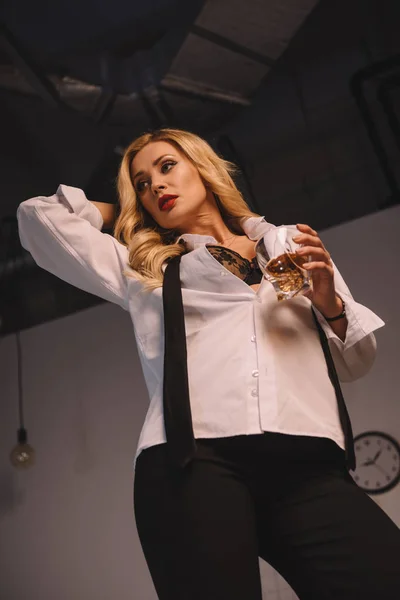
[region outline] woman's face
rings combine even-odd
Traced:
[[[150,143],[137,153],[131,164],[131,176],[136,193],[143,206],[160,226],[167,229],[174,229],[182,232],[187,231],[196,218],[214,198],[205,186],[196,167],[173,145],[165,141],[158,141]]]

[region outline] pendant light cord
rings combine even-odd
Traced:
[[[18,408],[19,428],[24,430],[24,424],[23,401],[22,376],[22,354],[21,347],[20,332],[18,331],[16,332],[17,352],[17,358],[18,380]]]

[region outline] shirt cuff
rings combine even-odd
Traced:
[[[341,350],[345,351],[364,338],[385,325],[384,321],[378,317],[375,313],[366,307],[343,294],[336,294],[344,301],[347,321],[347,328],[345,340],[343,341],[338,337],[322,314],[317,308],[313,307],[319,322],[325,333],[328,339],[334,340]]]
[[[103,227],[103,218],[97,207],[88,200],[83,190],[62,184],[60,184],[57,190],[56,194],[65,205],[69,207],[71,211],[81,218],[86,220],[94,227],[100,231]]]

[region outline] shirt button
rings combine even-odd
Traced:
[[[220,274],[222,276],[226,276],[226,272],[225,271],[221,271]]]
[[[252,376],[254,377],[258,377],[259,375],[259,371],[257,370],[253,370],[252,372]]]
[[[260,296],[256,296],[256,300],[260,303],[262,302],[262,300]]]
[[[255,342],[256,341],[256,337],[257,336],[253,335],[251,337],[251,342]]]
[[[251,395],[254,397],[257,397],[258,393],[256,389],[254,389],[251,391]]]

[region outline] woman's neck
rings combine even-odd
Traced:
[[[222,244],[239,236],[240,235],[231,231],[226,224],[222,221],[221,223],[216,223],[198,222],[192,227],[186,229],[185,233],[207,236],[211,236],[216,240],[218,244]]]
[[[182,228],[182,233],[194,234],[206,236],[212,236],[220,244],[225,243],[228,239],[232,239],[236,236],[240,237],[240,234],[234,233],[228,226],[224,220],[217,206],[214,198],[207,198],[207,200],[195,215],[187,215],[188,220],[188,224]]]

